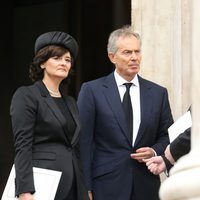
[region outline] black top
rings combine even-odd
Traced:
[[[65,117],[66,118],[66,122],[65,126],[67,127],[68,132],[68,136],[70,140],[71,141],[75,131],[76,127],[74,120],[70,112],[69,111],[67,104],[65,103],[62,97],[61,98],[53,97],[54,100],[57,105],[62,113]]]

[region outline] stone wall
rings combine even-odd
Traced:
[[[190,56],[190,26],[190,14],[189,10],[191,4],[190,0],[160,0],[162,1],[154,0],[132,0],[132,16],[131,16],[133,28],[141,35],[142,41],[142,57],[143,55],[141,66],[140,75],[164,86],[168,89],[172,112],[175,120],[187,111],[191,103],[190,94],[191,75]]]

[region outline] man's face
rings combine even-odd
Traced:
[[[127,37],[120,37],[117,42],[117,47],[118,47],[117,51],[113,54],[114,53],[109,53],[108,55],[112,63],[115,65],[117,73],[125,79],[129,81],[133,79],[135,75],[139,72],[141,59],[141,54],[140,43],[138,39],[134,36],[129,36]]]

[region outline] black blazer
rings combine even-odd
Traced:
[[[75,122],[76,126],[74,135],[71,142],[67,134],[68,131],[65,125],[67,120],[63,115],[46,88],[42,81],[38,81],[31,86],[23,86],[17,89],[12,98],[10,110],[14,139],[15,150],[16,152],[15,158],[16,180],[16,189],[15,194],[18,195],[24,192],[35,192],[32,169],[33,166],[38,167],[62,171],[61,180],[56,195],[55,199],[60,200],[65,199],[69,192],[74,178],[76,179],[78,190],[78,199],[83,200],[87,199],[87,192],[85,188],[81,170],[81,164],[79,158],[79,140],[80,126],[77,106],[75,100],[71,97],[67,96],[65,92],[61,91],[63,97]]]
[[[176,162],[180,157],[181,157],[186,154],[189,153],[191,146],[191,127],[187,129],[182,133],[173,141],[172,142],[170,145],[170,151],[172,155],[172,156]],[[192,106],[190,106],[188,110],[188,111],[192,112]]]
[[[177,137],[170,145],[170,151],[172,155],[172,156],[176,162],[180,157],[181,157],[186,154],[189,153],[191,146],[191,128],[189,128],[186,130]]]
[[[170,148],[170,152],[174,160],[176,161],[181,157],[188,153],[189,153],[191,146],[191,128],[188,128],[176,138],[175,139],[175,140],[171,142],[169,148]],[[167,171],[166,170],[166,175],[169,176],[169,172],[174,165],[172,165],[168,159],[163,155],[162,156],[162,157],[165,163]]]

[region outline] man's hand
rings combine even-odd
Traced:
[[[138,149],[137,148],[136,153],[132,153],[131,156],[131,158],[139,161],[140,162],[144,162],[143,159],[147,159],[153,157],[151,156],[155,156],[155,153],[153,149],[149,147],[143,147]]]

